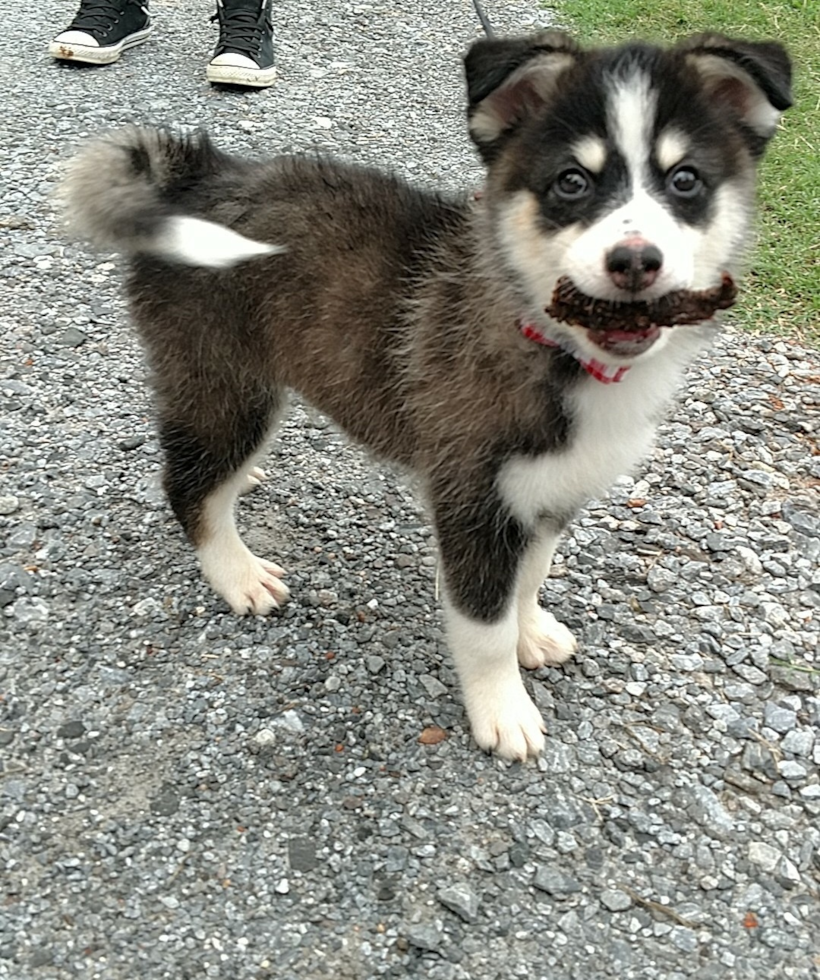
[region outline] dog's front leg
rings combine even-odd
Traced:
[[[554,616],[539,604],[539,592],[544,579],[548,576],[558,537],[558,531],[544,528],[529,544],[521,564],[517,587],[519,636],[518,641],[518,661],[524,668],[535,669],[544,666],[557,665],[569,659],[577,648],[577,642],[568,628],[556,620]]]
[[[445,584],[445,612],[448,640],[462,687],[464,701],[474,738],[481,748],[511,760],[522,760],[542,752],[544,725],[540,713],[525,690],[519,671],[517,653],[519,634],[517,587],[521,563],[531,541],[525,529],[506,511],[493,488],[485,483],[480,494],[474,488],[472,500],[464,499],[463,488],[433,498]]]
[[[529,756],[537,756],[543,750],[545,726],[539,711],[525,690],[519,671],[516,653],[518,630],[516,610],[513,602],[502,619],[491,624],[460,612],[448,598],[445,605],[448,640],[459,677],[473,736],[481,748],[506,759],[523,761]]]

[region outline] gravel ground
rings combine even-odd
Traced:
[[[67,5],[46,0],[6,11],[0,71],[8,108],[2,119],[2,448],[0,456],[0,881],[0,976],[18,980],[302,979],[424,976],[436,980],[607,978],[808,978],[820,976],[820,658],[818,654],[820,457],[811,442],[820,391],[820,357],[788,342],[731,332],[700,361],[642,476],[621,479],[607,498],[590,504],[566,538],[544,596],[581,638],[581,652],[566,668],[540,670],[529,679],[550,731],[541,761],[512,767],[484,756],[471,743],[440,627],[432,530],[406,485],[372,466],[321,417],[296,409],[267,462],[274,479],[242,502],[248,542],[289,569],[294,602],[271,619],[239,620],[209,591],[158,489],[159,455],[140,359],[120,298],[118,261],[66,244],[55,229],[49,194],[76,144],[110,125],[137,120],[206,125],[226,146],[250,153],[315,146],[391,166],[422,181],[467,187],[480,176],[463,131],[459,54],[479,30],[468,2],[286,4],[276,15],[280,82],[255,95],[211,90],[203,71],[214,36],[206,2],[156,1],[156,36],[111,68],[86,70],[51,64],[45,43],[68,19]],[[536,6],[493,0],[489,11],[499,28],[522,30],[540,21]]]

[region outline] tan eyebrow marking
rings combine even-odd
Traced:
[[[689,141],[679,129],[670,128],[661,133],[657,140],[655,149],[657,162],[661,170],[667,171],[683,160],[689,149]]]
[[[606,143],[599,137],[589,135],[582,138],[572,145],[571,151],[579,164],[592,173],[600,173],[606,163],[607,151]]]

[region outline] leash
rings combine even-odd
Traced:
[[[474,8],[483,29],[488,38],[491,38],[495,37],[495,32],[481,4],[480,0],[472,0]]]

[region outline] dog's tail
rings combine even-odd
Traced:
[[[192,191],[233,164],[232,159],[215,148],[205,133],[182,136],[163,130],[130,127],[114,132],[88,146],[75,158],[60,190],[69,230],[99,247],[132,255],[144,253],[189,265],[224,268],[254,257],[285,251],[283,247],[252,240],[218,223],[195,217]]]

